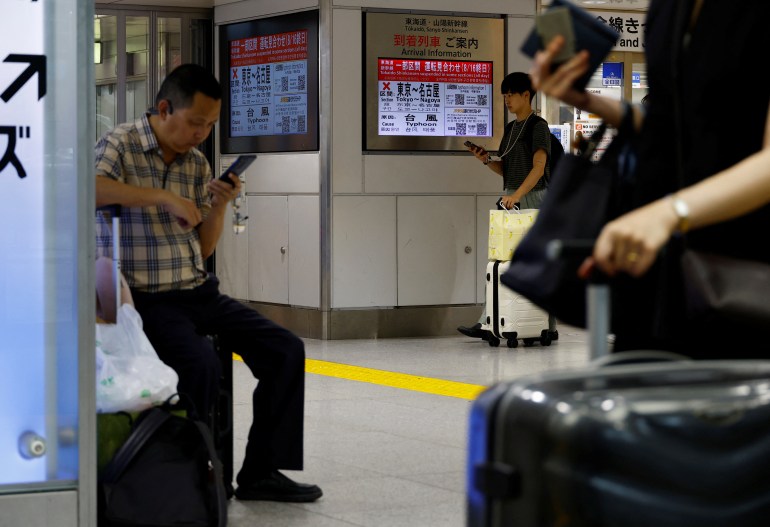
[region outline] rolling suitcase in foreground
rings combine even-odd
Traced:
[[[494,385],[480,395],[472,407],[469,426],[469,452],[467,468],[467,527],[513,525],[517,527],[574,526],[606,527],[767,526],[770,507],[770,361],[688,361],[677,355],[658,352],[625,352],[598,359],[588,369],[548,372]],[[592,329],[593,341],[606,341],[606,334]],[[589,303],[589,318],[597,308],[608,312],[608,302],[598,307]]]
[[[486,323],[482,325],[482,329],[489,331],[490,335],[488,341],[490,346],[498,347],[501,341],[506,341],[508,348],[516,348],[520,338],[526,346],[538,341],[544,346],[550,345],[552,340],[548,330],[548,314],[544,311],[530,302],[527,298],[515,292],[500,282],[500,276],[504,274],[510,265],[510,261],[490,261],[487,266],[486,279]]]

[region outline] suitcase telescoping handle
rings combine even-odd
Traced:
[[[610,331],[610,314],[611,310],[610,289],[607,275],[594,269],[588,279],[589,285],[587,289],[587,316],[589,335],[589,350],[591,358],[596,366],[601,367],[652,362],[659,362],[691,360],[689,357],[671,352],[650,350],[628,351],[610,355],[607,337]],[[546,248],[548,260],[569,259],[584,259],[592,254],[595,240],[591,239],[577,239],[573,240],[552,240]]]
[[[594,271],[590,274],[586,297],[587,323],[589,335],[589,353],[592,360],[609,355],[609,345],[607,339],[610,329],[610,293],[607,278],[603,273]],[[566,259],[584,259],[591,255],[595,243],[595,239],[574,239],[572,240],[553,240],[548,244],[546,252],[549,260]]]
[[[120,278],[121,274],[120,257],[120,217],[122,210],[121,205],[114,204],[104,206],[97,208],[97,212],[108,213],[111,218],[112,224],[112,237],[113,271],[112,275],[114,279],[115,304],[115,316],[117,317],[121,304],[121,282]]]

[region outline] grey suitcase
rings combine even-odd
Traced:
[[[467,526],[568,527],[767,526],[770,504],[770,361],[690,361],[676,355],[659,352],[627,352],[598,358],[585,369],[548,372],[493,385],[479,396],[470,412],[467,469]],[[588,310],[594,354],[605,355],[608,304],[606,290],[590,287],[594,302]]]

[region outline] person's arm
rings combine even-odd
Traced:
[[[618,127],[623,119],[624,106],[622,102],[588,92],[576,90],[573,84],[589,69],[588,51],[583,50],[552,72],[551,67],[553,59],[564,45],[564,38],[560,36],[555,38],[547,45],[545,49],[537,53],[529,73],[532,80],[533,88],[549,96],[557,98],[570,105],[600,116],[607,124]],[[640,108],[633,107],[635,129],[640,131],[644,116]]]
[[[486,163],[487,168],[488,168],[498,175],[502,177],[503,175],[503,162],[501,161],[491,161],[491,160]]]
[[[510,209],[514,203],[520,202],[526,194],[533,189],[544,174],[547,158],[546,150],[540,148],[533,154],[533,166],[525,179],[516,191],[512,194],[503,198],[503,204]]]
[[[158,206],[163,208],[178,219],[183,226],[193,227],[201,222],[202,216],[194,202],[163,189],[149,188],[144,188],[128,185],[101,174],[97,174],[95,186],[96,202],[97,207],[112,205],[120,205],[128,207],[145,207]]]
[[[198,231],[201,247],[202,255],[204,259],[209,257],[214,251],[221,235],[224,225],[224,218],[228,203],[236,198],[241,189],[241,183],[239,177],[231,175],[231,180],[236,184],[233,186],[217,179],[212,179],[209,183],[207,189],[212,195],[210,211],[203,222],[198,225]]]
[[[690,229],[696,229],[740,217],[770,203],[770,109],[768,109],[764,148],[735,165],[700,182],[677,192],[676,196],[685,202],[689,210],[688,221]],[[594,248],[593,259],[602,270],[611,275],[621,271],[637,276],[644,274],[654,262],[658,252],[676,230],[679,220],[669,196],[635,210],[607,224],[601,233]]]
[[[473,146],[467,147],[474,155],[478,160],[482,162],[490,169],[498,175],[503,176],[503,169],[501,161],[493,161],[489,160],[489,152],[483,148],[478,146]]]

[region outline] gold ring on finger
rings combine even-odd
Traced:
[[[626,256],[627,261],[631,263],[633,263],[637,261],[640,255],[636,252],[629,252]]]

